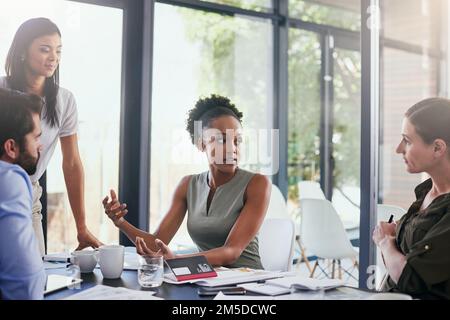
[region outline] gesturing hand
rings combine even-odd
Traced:
[[[155,243],[158,247],[158,251],[154,251],[147,247],[147,246],[143,238],[139,237],[136,237],[136,245],[137,253],[143,256],[161,256],[161,255],[166,259],[170,259],[175,258],[175,256],[168,246],[162,241],[158,239],[155,240]]]
[[[110,192],[111,197],[111,201],[109,201],[109,197],[107,196],[103,199],[102,203],[105,210],[105,214],[111,219],[116,226],[118,226],[124,221],[125,221],[123,217],[128,213],[128,210],[126,209],[127,205],[125,204],[121,204],[119,200],[117,198],[115,191],[111,189]]]

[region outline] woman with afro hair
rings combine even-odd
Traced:
[[[163,255],[165,259],[200,255],[204,255],[210,264],[214,266],[243,267],[263,269],[259,254],[257,233],[264,219],[270,199],[271,183],[267,177],[241,169],[239,163],[242,125],[241,123],[243,115],[228,98],[217,95],[200,99],[188,113],[187,128],[193,144],[207,156],[210,170],[197,174],[183,177],[176,188],[169,209],[156,231],[151,234],[136,228],[123,218],[127,213],[126,204],[122,204],[117,198],[115,192],[111,189],[111,200],[107,195],[103,201],[105,212],[114,223],[136,246],[138,253],[142,255]],[[192,254],[176,255],[167,246],[178,230],[187,212],[187,230],[200,252]]]

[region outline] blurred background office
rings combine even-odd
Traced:
[[[120,242],[119,234],[103,213],[100,200],[110,188],[119,189],[123,200],[130,205],[130,218],[136,225],[153,231],[164,214],[176,185],[181,176],[206,170],[207,165],[189,141],[184,122],[186,113],[200,96],[216,93],[230,97],[244,113],[244,127],[255,129],[279,129],[279,149],[273,159],[262,159],[260,153],[251,154],[241,166],[250,170],[264,171],[267,166],[280,169],[270,176],[287,201],[288,213],[299,226],[303,181],[317,182],[324,197],[332,202],[354,246],[370,247],[366,239],[360,244],[360,220],[369,216],[361,202],[361,186],[372,182],[360,176],[366,166],[361,163],[362,141],[373,133],[361,131],[362,120],[372,117],[378,143],[372,156],[377,158],[376,202],[407,208],[414,199],[413,188],[426,177],[406,174],[401,156],[395,155],[395,148],[400,138],[400,124],[406,109],[419,100],[432,96],[448,96],[448,0],[442,0],[237,0],[198,1],[194,0],[79,0],[8,0],[0,2],[0,61],[4,64],[9,46],[19,25],[29,18],[43,16],[52,19],[61,29],[63,46],[60,85],[72,89],[77,100],[80,124],[79,143],[86,174],[86,209],[88,227],[105,243]],[[46,173],[46,198],[47,252],[70,250],[76,247],[76,231],[65,190],[59,148]],[[375,93],[378,97],[377,120],[364,104],[363,86],[371,77],[362,73],[364,60],[362,54],[376,60],[379,65]],[[363,31],[369,18],[379,18],[379,44],[364,53],[360,40],[374,30]],[[171,244],[175,250],[190,250],[192,243],[184,225]],[[365,10],[377,2],[381,11]]]

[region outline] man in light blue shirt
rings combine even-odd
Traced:
[[[42,101],[38,96],[21,94],[13,91],[0,89],[0,228],[0,299],[42,299],[45,285],[46,277],[31,221],[32,207],[32,189],[29,175],[34,173],[39,158],[41,129],[40,124],[40,114],[42,107]]]

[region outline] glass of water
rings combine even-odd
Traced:
[[[65,275],[71,278],[72,278],[72,282],[77,282],[75,284],[71,284],[67,287],[70,289],[81,289],[81,287],[80,283],[75,281],[78,279],[81,279],[81,274],[79,257],[71,254],[70,260],[70,264],[66,265]]]
[[[157,287],[161,285],[163,281],[164,270],[163,265],[163,256],[152,256],[154,257],[146,256],[140,256],[139,258],[138,277],[138,281],[141,286],[146,288]]]

